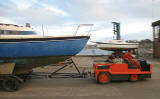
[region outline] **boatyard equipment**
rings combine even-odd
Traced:
[[[94,64],[95,80],[99,83],[103,84],[108,83],[112,80],[122,80],[137,81],[138,79],[151,78],[152,69],[152,65],[147,63],[146,61],[142,60],[141,62],[140,60],[141,68],[140,70],[137,66],[130,64],[127,60],[125,64]]]
[[[116,34],[116,40],[120,40],[121,39],[120,34],[120,23],[116,22],[112,22],[113,24],[113,31],[115,36]]]

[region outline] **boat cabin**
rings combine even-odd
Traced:
[[[0,23],[0,35],[35,35],[36,34],[33,30],[28,23],[27,23],[25,27],[16,25],[14,24],[6,24]]]

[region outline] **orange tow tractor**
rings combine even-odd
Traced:
[[[113,24],[113,30],[114,34],[116,37],[116,39],[105,43],[103,42],[96,42],[98,48],[102,49],[103,50],[111,51],[115,52],[111,55],[109,55],[113,57],[109,59],[114,59],[118,58],[121,59],[122,61],[118,63],[114,62],[104,63],[98,63],[94,64],[94,75],[97,82],[103,84],[108,83],[112,80],[123,80],[136,81],[140,79],[149,78],[151,78],[152,70],[152,65],[147,63],[147,61],[143,60],[139,60],[139,61],[141,68],[137,66],[132,64],[127,60],[122,60],[122,55],[124,51],[131,49],[135,50],[135,53],[139,54],[138,53],[139,44],[135,42],[127,42],[123,40],[121,40],[120,31],[120,23],[116,22],[112,22]],[[137,58],[139,57],[134,57]]]
[[[103,84],[108,83],[112,80],[123,80],[136,81],[140,79],[149,78],[151,78],[152,70],[152,65],[147,63],[148,62],[144,60],[140,60],[142,61],[139,61],[141,66],[141,69],[140,69],[135,65],[130,64],[129,61],[127,64],[127,62],[123,64],[94,64],[94,66],[95,78],[97,82]]]

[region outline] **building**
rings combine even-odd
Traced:
[[[160,58],[160,20],[156,21],[152,23],[153,31],[153,57],[158,58]]]

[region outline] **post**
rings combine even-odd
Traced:
[[[42,27],[43,37],[44,35],[44,30],[43,25],[42,23]]]

